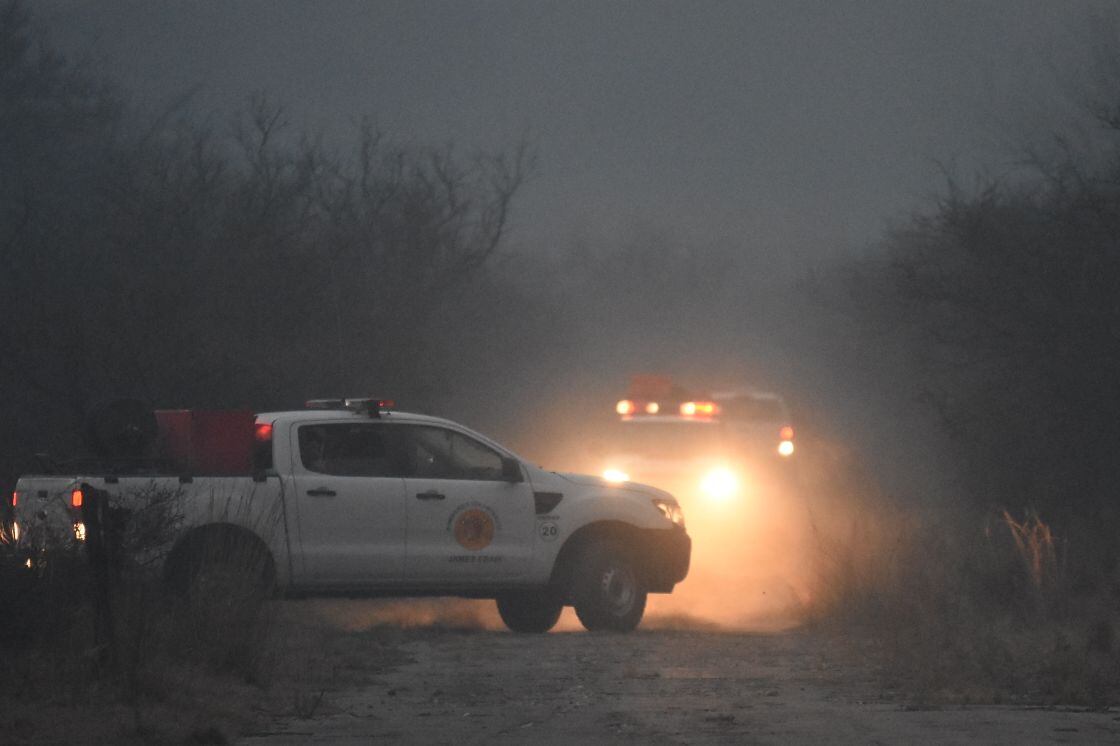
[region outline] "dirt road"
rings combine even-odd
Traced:
[[[365,685],[322,693],[304,719],[278,719],[238,742],[244,746],[275,746],[310,743],[348,744],[371,743],[690,743],[937,743],[941,744],[1120,743],[1120,713],[1004,707],[915,708],[878,684],[881,678],[819,637],[802,632],[746,633],[674,629],[672,618],[653,618],[637,634],[621,635],[561,631],[541,636],[514,635],[484,624],[474,628],[419,627],[394,631],[395,662],[375,672]],[[361,666],[361,645],[349,647],[352,666]]]

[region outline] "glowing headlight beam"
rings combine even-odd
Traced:
[[[702,480],[700,486],[702,491],[711,498],[720,501],[725,501],[735,496],[739,490],[739,479],[731,470],[722,467],[714,469],[706,474]]]

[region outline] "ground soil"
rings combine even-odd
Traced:
[[[261,715],[256,726],[237,742],[243,746],[275,746],[310,743],[615,743],[937,743],[941,744],[1120,743],[1120,711],[1001,706],[915,705],[901,681],[896,690],[884,689],[882,674],[842,639],[805,631],[731,632],[693,623],[680,616],[652,614],[634,634],[591,634],[579,631],[567,612],[558,631],[545,635],[519,635],[502,631],[486,605],[479,601],[448,608],[416,602],[381,605],[370,602],[311,602],[293,613],[341,630],[333,649],[317,659],[318,671],[290,674],[291,706],[278,716]]]

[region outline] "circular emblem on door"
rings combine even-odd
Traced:
[[[479,508],[469,508],[460,513],[454,521],[453,534],[457,542],[466,549],[476,551],[483,549],[492,542],[495,531],[495,524],[491,515],[486,511]]]

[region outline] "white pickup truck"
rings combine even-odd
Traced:
[[[677,501],[665,491],[634,483],[611,484],[601,478],[551,472],[532,465],[483,435],[445,419],[388,410],[372,400],[321,400],[303,410],[256,414],[257,459],[251,475],[211,476],[139,469],[21,477],[12,498],[19,542],[31,564],[49,535],[82,542],[82,490],[103,495],[117,521],[137,520],[138,506],[152,506],[153,495],[164,495],[162,522],[176,526],[170,540],[158,554],[166,581],[182,589],[197,588],[198,579],[233,555],[259,586],[293,595],[409,596],[446,595],[495,599],[503,621],[515,632],[544,632],[553,627],[565,605],[572,605],[586,629],[630,631],[641,621],[648,593],[668,593],[687,575],[692,545]],[[215,553],[214,546],[239,549]]]

